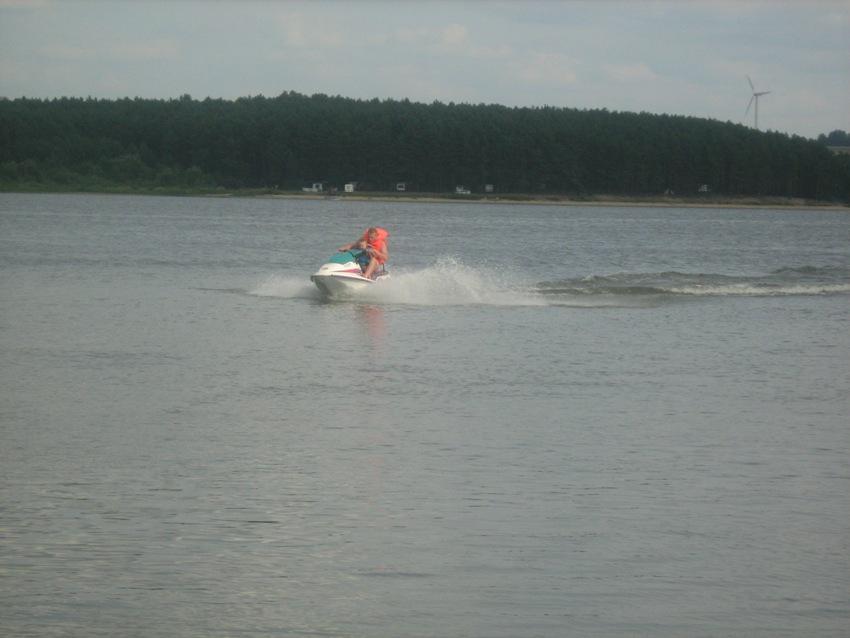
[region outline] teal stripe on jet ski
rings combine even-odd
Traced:
[[[328,261],[330,263],[334,263],[343,264],[348,262],[355,261],[357,257],[362,251],[345,251],[343,252],[339,252],[330,257]]]

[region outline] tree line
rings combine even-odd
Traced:
[[[450,193],[460,184],[479,193],[489,184],[495,193],[651,195],[666,193],[688,195],[706,191],[727,196],[771,196],[850,201],[850,157],[834,155],[819,141],[695,117],[549,107],[509,107],[485,104],[417,103],[406,100],[363,100],[286,92],[278,96],[196,100],[187,95],[170,100],[69,98],[0,100],[0,188],[35,187],[106,189],[112,186],[296,190],[315,181],[338,187],[354,181],[360,190],[387,191],[404,181],[409,191]]]
[[[817,137],[818,141],[829,146],[843,146],[850,147],[850,133],[842,130],[834,130],[827,134],[822,134]]]

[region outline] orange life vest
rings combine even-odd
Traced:
[[[386,241],[389,235],[388,231],[380,227],[376,227],[377,235],[374,239],[370,239],[368,229],[364,232],[363,239],[368,245],[374,249],[385,253],[387,248],[387,243]],[[384,264],[386,260],[378,255],[374,255],[379,264]]]

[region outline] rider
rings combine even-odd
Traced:
[[[384,265],[388,258],[387,240],[389,233],[385,229],[378,227],[371,227],[366,230],[361,238],[343,246],[338,249],[341,252],[356,249],[363,250],[368,258],[368,263],[365,264],[361,263],[361,268],[363,268],[363,277],[371,279],[379,265]]]

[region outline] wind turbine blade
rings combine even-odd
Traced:
[[[753,103],[757,96],[753,95],[750,100],[748,104],[747,108],[745,112],[745,116],[747,115]]]
[[[749,84],[753,92],[755,92],[755,88],[753,84],[749,75],[746,76]]]

